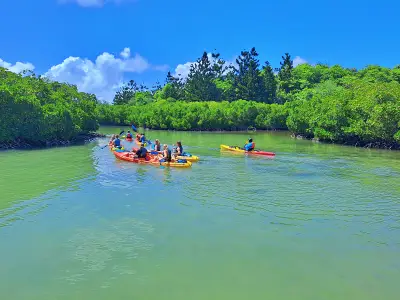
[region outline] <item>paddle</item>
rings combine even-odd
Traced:
[[[131,127],[133,131],[137,132],[137,128],[132,124]]]

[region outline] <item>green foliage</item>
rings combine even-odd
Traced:
[[[215,71],[208,57],[207,52],[204,52],[201,58],[198,59],[197,62],[191,65],[187,80],[185,86],[185,93],[186,99],[190,99],[193,101],[207,101],[214,100],[218,101],[220,97],[220,90],[218,90],[216,85],[214,81],[217,76],[217,72],[221,72],[217,65]]]
[[[135,94],[139,89],[135,81],[134,80],[130,80],[127,84],[121,87],[116,93],[114,97],[113,102],[115,105],[121,105],[129,103],[131,99],[135,96]]]
[[[101,123],[129,124],[132,123],[155,129],[197,130],[216,130],[220,129],[227,130],[245,129],[251,126],[255,126],[260,129],[270,129],[275,128],[286,129],[285,121],[286,119],[286,109],[281,105],[260,103],[252,101],[241,100],[230,102],[226,101],[218,102],[212,101],[190,102],[178,101],[172,102],[165,100],[161,100],[142,107],[131,106],[129,105],[116,106],[105,104],[100,105],[99,112],[102,113]],[[113,110],[118,108],[120,114],[113,114]]]
[[[94,95],[78,92],[76,86],[67,84],[63,84],[56,82],[51,82],[44,78],[36,77],[34,74],[27,76],[10,72],[3,68],[0,68],[0,113],[1,117],[0,128],[0,142],[11,142],[18,139],[33,143],[42,143],[48,140],[69,140],[79,134],[97,130],[98,126],[96,110],[97,100]]]
[[[287,104],[289,111],[287,122],[288,129],[294,133],[327,141],[363,145],[376,145],[382,147],[398,146],[400,125],[400,84],[394,81],[386,83],[380,80],[374,83],[358,79],[354,79],[346,88],[337,85],[332,81],[327,81],[318,85],[313,89],[306,89],[297,94],[297,100]]]
[[[280,89],[286,93],[289,93],[292,89],[292,81],[293,61],[291,60],[291,56],[287,53],[285,53],[285,56],[282,56],[282,62],[280,62],[281,67],[280,67],[278,75],[279,80],[280,84]]]
[[[260,75],[258,55],[254,47],[249,51],[242,51],[240,56],[236,59],[236,63],[239,67],[235,69],[235,79],[234,84],[236,92],[237,99],[253,100],[261,102],[265,101],[265,91],[263,79]]]
[[[276,92],[278,84],[276,77],[274,74],[273,70],[268,60],[265,64],[261,73],[263,80],[265,90],[264,93],[264,101],[268,103],[274,103],[276,100]]]

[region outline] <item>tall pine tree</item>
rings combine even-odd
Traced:
[[[173,98],[179,100],[183,99],[183,87],[184,85],[181,78],[179,77],[175,77],[170,73],[172,72],[168,72],[166,80],[166,84],[163,89],[165,98]]]
[[[265,98],[267,103],[273,103],[276,101],[276,97],[277,85],[278,85],[275,74],[274,75],[273,69],[268,61],[267,60],[265,64],[263,67],[263,77],[265,92]]]
[[[254,47],[249,51],[242,51],[240,56],[236,60],[237,68],[235,68],[235,83],[236,97],[239,99],[259,101],[260,102],[264,101],[264,94],[265,94],[263,81],[260,75],[258,55]]]
[[[209,101],[211,100],[218,101],[220,97],[220,93],[216,86],[214,81],[216,77],[215,72],[206,52],[204,52],[201,58],[191,65],[187,80],[185,86],[185,96],[187,100],[194,101]]]
[[[293,61],[291,60],[291,56],[287,53],[285,53],[285,56],[282,56],[282,62],[280,62],[281,67],[280,67],[278,75],[279,81],[279,85],[281,91],[282,89],[285,93],[289,93],[292,89],[292,79]]]
[[[129,82],[117,91],[115,95],[113,100],[113,104],[118,105],[128,104],[131,99],[135,96],[135,94],[139,89],[135,81],[134,80],[130,80]]]

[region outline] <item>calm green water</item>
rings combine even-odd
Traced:
[[[320,144],[292,139],[281,133],[254,133],[258,148],[278,153],[274,159],[244,156],[219,152],[219,144],[243,144],[248,133],[205,133],[147,132],[151,139],[159,138],[169,144],[182,140],[186,150],[201,157],[202,161],[185,170],[143,166],[117,161],[108,149],[100,149],[107,139],[83,146],[33,151],[0,152],[0,299],[46,300],[61,299],[158,299],[184,300],[209,299],[304,299],[308,300],[335,299],[398,299],[400,286],[400,152],[379,151]],[[104,133],[120,132],[120,128],[101,128]]]

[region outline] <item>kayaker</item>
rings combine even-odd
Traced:
[[[131,139],[132,137],[132,135],[128,129],[128,131],[126,137],[127,139]]]
[[[116,136],[114,133],[109,141],[109,144],[113,144],[114,140],[115,140]]]
[[[154,151],[160,152],[161,150],[161,145],[159,140],[157,139],[155,140]]]
[[[146,138],[144,133],[142,133],[140,138],[140,142],[143,143],[147,142],[146,141]]]
[[[252,138],[249,138],[248,143],[244,145],[244,150],[249,151],[251,151],[255,149],[255,142],[253,142]]]
[[[184,152],[183,151],[182,143],[179,141],[176,143],[177,149],[177,156],[182,156]]]
[[[160,162],[171,162],[172,158],[171,150],[169,149],[167,144],[164,144],[163,146],[163,150],[161,155],[159,156],[161,157]]]
[[[136,154],[138,158],[146,158],[147,156],[147,149],[145,148],[143,143],[142,142],[140,149],[137,150],[135,154]]]
[[[121,148],[121,142],[119,138],[119,135],[116,135],[116,137],[113,142],[114,147],[117,148]]]

